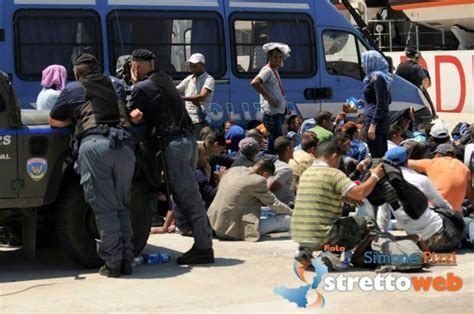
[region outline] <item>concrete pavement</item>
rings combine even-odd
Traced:
[[[474,313],[474,251],[464,251],[457,255],[458,266],[436,266],[416,275],[446,275],[449,271],[462,278],[464,286],[457,292],[365,292],[360,290],[351,292],[330,292],[320,289],[326,300],[325,309],[301,309],[272,292],[276,286],[299,287],[301,283],[294,274],[292,268],[292,257],[296,246],[288,237],[272,238],[256,243],[215,241],[216,264],[212,266],[182,267],[174,263],[175,258],[192,245],[192,239],[173,234],[151,236],[145,252],[168,252],[172,257],[172,262],[161,265],[142,265],[136,268],[134,275],[115,279],[105,278],[97,274],[95,270],[84,270],[74,263],[58,249],[42,249],[35,261],[25,259],[18,251],[0,249],[0,313],[21,312],[59,312],[63,313],[90,312],[228,312],[244,313],[285,312],[289,313],[308,312],[338,313],[342,312],[369,313],[381,312],[396,313]],[[376,276],[372,270],[358,270],[343,273],[348,276]],[[339,274],[331,273],[325,276],[335,276]],[[397,272],[394,276],[404,275]]]

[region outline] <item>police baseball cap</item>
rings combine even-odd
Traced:
[[[156,58],[155,54],[151,51],[146,49],[137,49],[133,51],[132,52],[132,60],[135,61],[150,61],[155,59]]]
[[[76,57],[76,58],[73,63],[74,66],[76,66],[84,64],[88,64],[93,63],[98,64],[96,57],[91,54],[87,53],[83,53]]]
[[[442,144],[438,145],[433,153],[435,154],[438,153],[442,155],[447,155],[456,156],[456,151],[454,147],[452,145],[448,144],[444,143],[446,144]]]
[[[405,55],[410,58],[419,58],[421,57],[421,53],[417,50],[413,48],[406,48],[405,51]]]
[[[189,63],[195,64],[200,63],[206,64],[205,63],[205,58],[203,54],[199,53],[195,53],[194,55],[193,53],[187,61]]]
[[[402,147],[393,147],[387,151],[384,157],[388,160],[389,160],[400,165],[402,164],[408,159],[407,154],[404,148]]]

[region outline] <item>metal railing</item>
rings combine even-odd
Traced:
[[[406,46],[416,47],[417,50],[421,50],[437,48],[441,48],[446,45],[445,36],[445,32],[442,30],[420,31],[419,23],[410,22],[410,28],[408,32],[401,32],[396,30],[396,24],[407,23],[407,20],[369,20],[367,23],[375,40],[377,41],[379,48],[383,51],[397,51],[404,50]],[[441,36],[441,47],[435,47],[432,45],[426,45],[420,44],[420,37],[428,35]],[[395,37],[398,37],[399,41],[395,42]],[[412,37],[414,37],[414,44],[412,38]]]

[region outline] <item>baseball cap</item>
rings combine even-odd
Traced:
[[[413,48],[406,48],[405,51],[405,55],[410,58],[419,58],[421,57],[421,53],[417,50]]]
[[[74,66],[77,66],[83,64],[95,63],[98,64],[96,57],[91,54],[87,53],[83,53],[76,57],[76,58],[73,63]]]
[[[393,147],[387,151],[384,157],[389,160],[393,162],[398,163],[399,165],[404,163],[407,159],[407,154],[404,148],[402,147]]]
[[[135,61],[150,61],[156,58],[155,54],[151,51],[146,49],[137,49],[133,51],[132,50],[131,56],[132,54],[132,60]]]
[[[438,145],[433,153],[438,153],[444,155],[450,155],[454,156],[456,155],[456,151],[454,147],[452,145],[448,144],[444,143],[446,144],[442,144]]]
[[[245,138],[245,131],[241,127],[237,125],[232,125],[225,134],[226,144],[228,149],[232,151],[238,151],[239,146],[238,146],[240,141],[244,138]]]
[[[205,58],[203,54],[199,53],[195,53],[190,56],[190,58],[186,61],[189,63],[198,64],[196,63],[201,63],[205,64]]]
[[[430,135],[434,138],[438,138],[440,139],[449,137],[449,131],[447,125],[442,121],[438,121],[440,122],[436,122],[431,128]]]

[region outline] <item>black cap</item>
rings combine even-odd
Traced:
[[[132,52],[132,60],[137,61],[148,61],[152,60],[156,58],[155,54],[151,51],[146,49],[137,49]]]
[[[74,60],[73,65],[76,66],[83,64],[87,64],[92,63],[98,64],[96,57],[88,53],[84,53],[82,54],[81,54]]]
[[[413,48],[406,48],[405,51],[405,55],[409,58],[417,58],[421,57],[421,54],[417,49]]]

